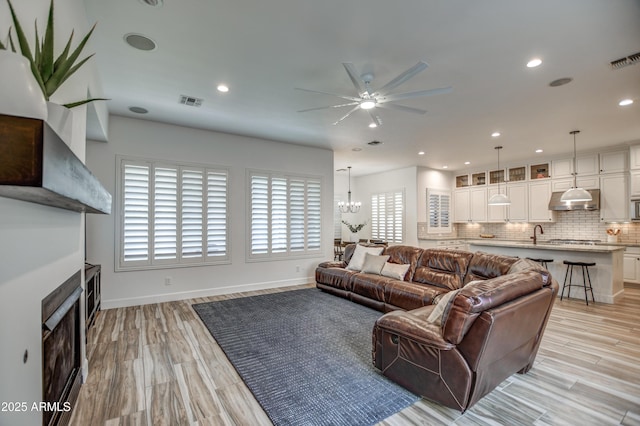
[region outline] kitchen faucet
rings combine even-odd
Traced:
[[[534,245],[537,244],[537,240],[536,231],[538,227],[540,230],[540,234],[542,235],[544,234],[542,226],[539,224],[537,224],[534,228],[533,232],[533,236],[529,238],[532,239]]]

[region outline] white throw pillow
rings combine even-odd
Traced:
[[[365,273],[369,273],[379,275],[381,274],[381,271],[390,256],[386,255],[381,255],[377,256],[369,253],[365,253],[365,258],[364,263],[362,267],[361,272]]]
[[[368,253],[375,255],[380,255],[384,249],[384,247],[368,247],[358,244],[355,249],[353,254],[346,269],[360,272],[364,264],[365,254]]]
[[[428,322],[441,326],[442,324],[442,318],[449,305],[453,303],[454,298],[461,289],[450,291],[443,296],[441,298],[427,319]]]
[[[400,280],[404,280],[404,278],[408,270],[409,270],[410,264],[398,264],[386,262],[383,268],[382,267],[381,275],[392,278]]]

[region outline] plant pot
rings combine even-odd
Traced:
[[[62,105],[51,102],[45,102],[48,110],[48,116],[47,123],[66,144],[70,146],[72,140],[73,126],[72,119],[73,115],[69,108]]]
[[[33,76],[28,60],[20,54],[5,50],[0,50],[0,80],[0,114],[31,118],[46,120],[48,115],[46,103],[40,87]]]

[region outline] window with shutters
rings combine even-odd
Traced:
[[[402,243],[404,236],[404,189],[395,191],[375,194],[371,195],[371,239],[379,239],[391,243]]]
[[[248,259],[253,260],[281,258],[295,256],[315,255],[321,253],[321,177],[296,176],[251,170],[248,172],[249,196],[248,221],[249,226]]]
[[[204,165],[182,164],[118,157],[119,172],[118,193],[119,212],[118,221],[117,270],[148,269],[164,267],[207,265],[229,262],[228,199],[228,170]]]
[[[448,233],[452,232],[451,215],[450,209],[451,205],[451,192],[447,190],[439,190],[427,188],[426,192],[427,196],[427,233]]]

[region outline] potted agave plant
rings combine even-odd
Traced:
[[[24,78],[24,72],[20,73],[14,71],[24,68],[25,59],[44,101],[48,102],[50,98],[60,87],[70,77],[91,58],[92,54],[78,61],[82,51],[94,30],[95,24],[72,51],[71,47],[73,38],[73,30],[64,49],[57,57],[54,53],[54,0],[50,4],[47,23],[43,37],[39,36],[36,24],[35,47],[33,51],[17,17],[11,1],[7,0],[20,52],[23,58],[22,65],[8,65],[14,67],[13,73],[6,74],[0,69],[2,75],[11,75],[12,79],[5,78],[1,79],[7,87],[0,87],[0,94],[11,93],[10,86],[14,84],[13,78]],[[34,118],[48,119],[49,124],[60,133],[66,133],[61,130],[57,130],[54,121],[59,121],[61,126],[68,126],[70,117],[68,113],[68,109],[98,100],[107,100],[103,98],[90,98],[62,105],[48,103],[48,112],[44,116]],[[6,43],[0,42],[0,52],[5,58],[9,58],[8,54],[18,55],[10,28]],[[6,101],[12,105],[0,107],[0,113],[6,113],[10,115],[21,115],[5,111],[9,108],[15,108],[15,100],[11,100],[7,97]],[[8,59],[3,62],[16,62],[15,59]],[[32,91],[30,87],[27,91]]]

